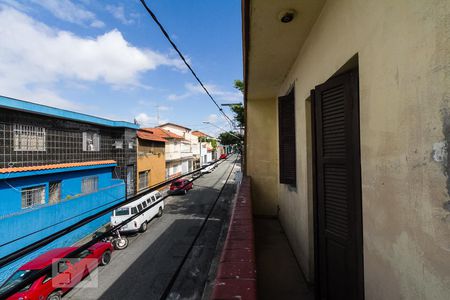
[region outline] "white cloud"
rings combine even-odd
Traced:
[[[147,115],[146,113],[139,113],[139,114],[135,116],[135,119],[141,127],[150,127],[154,126],[157,122],[157,121],[156,117]]]
[[[126,25],[129,25],[134,23],[134,21],[131,17],[133,16],[131,14],[129,19],[128,17],[127,19],[123,5],[116,5],[118,6],[112,5],[107,5],[106,8],[107,11],[111,13],[113,17],[120,21],[122,23]]]
[[[146,127],[152,127],[163,124],[169,122],[169,120],[165,119],[160,119],[158,123],[158,121],[156,116],[151,116],[145,113],[140,113],[133,118],[137,121],[141,128]]]
[[[0,4],[5,4],[16,9],[20,10],[25,11],[29,10],[27,6],[26,6],[22,3],[20,3],[14,0],[0,0]]]
[[[211,114],[207,117],[207,121],[212,123],[216,123],[218,120],[218,115],[216,114]]]
[[[210,93],[217,101],[226,102],[242,102],[243,98],[241,91],[227,91],[222,89],[216,85],[212,84],[205,84],[206,88]],[[179,94],[172,94],[168,95],[168,100],[180,100],[188,98],[197,95],[202,94],[206,94],[203,88],[199,84],[187,83],[185,86],[186,92]]]
[[[182,71],[184,67],[180,61],[169,56],[149,49],[135,47],[127,42],[119,31],[114,30],[93,38],[84,38],[67,31],[56,30],[36,21],[24,14],[14,9],[0,6],[0,39],[7,42],[0,44],[0,92],[5,95],[15,97],[20,97],[32,95],[39,90],[50,92],[53,96],[48,98],[57,99],[57,85],[63,82],[74,82],[78,83],[101,82],[108,84],[114,87],[133,87],[146,88],[140,81],[141,74],[155,69],[160,66],[168,66]],[[67,101],[59,97],[61,103],[67,108]]]
[[[87,25],[98,28],[103,27],[105,24],[96,18],[94,13],[86,9],[80,5],[75,4],[69,0],[30,0],[34,3],[46,9],[52,13],[55,17],[64,21],[76,24],[83,25]]]
[[[101,28],[105,26],[105,25],[102,21],[98,20],[94,20],[90,25],[91,27],[96,28]]]

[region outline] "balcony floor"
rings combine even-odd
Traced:
[[[313,288],[308,286],[290,247],[288,241],[278,220],[274,218],[261,218],[255,217],[254,220],[256,255],[257,279],[257,287],[258,299],[289,299],[314,300],[314,293]]]

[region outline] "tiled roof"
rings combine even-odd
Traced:
[[[164,129],[160,128],[144,128],[144,130],[148,130],[151,131],[156,135],[164,139],[183,139],[185,138],[174,133]]]
[[[168,122],[158,126],[159,127],[161,128],[165,126],[173,126],[178,127],[183,129],[187,129],[189,132],[191,129],[184,126],[173,123]]]
[[[210,136],[200,131],[192,131],[192,135],[194,135],[198,137],[208,137]]]
[[[116,164],[116,161],[112,160],[104,160],[100,161],[79,162],[75,163],[65,163],[45,165],[36,166],[18,167],[0,168],[0,174],[14,173],[23,172],[36,171],[56,169],[66,168],[79,167],[88,166],[101,165]]]
[[[149,129],[141,129],[137,131],[137,136],[141,139],[152,141],[163,142],[167,142],[167,140],[156,134],[155,133],[155,132]]]

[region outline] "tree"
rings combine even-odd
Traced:
[[[234,118],[238,124],[239,127],[244,127],[245,125],[245,116],[244,109],[243,105],[239,104],[240,105],[233,105],[230,107],[234,114]],[[244,84],[242,80],[236,79],[238,80],[234,80],[234,88],[238,89],[241,93],[244,93]]]
[[[236,79],[238,80],[234,80],[234,88],[238,89],[239,90],[243,93],[244,93],[244,84],[242,80]]]
[[[212,148],[215,149],[217,148],[217,140],[213,138],[205,137],[200,137],[198,138],[199,142],[204,143],[210,143]]]
[[[218,138],[221,144],[223,145],[227,145],[240,144],[243,139],[242,135],[236,132],[228,131],[230,132],[224,132],[220,134]]]

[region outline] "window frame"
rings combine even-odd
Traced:
[[[42,184],[38,185],[27,187],[21,189],[21,208],[23,209],[27,209],[46,204],[46,186],[45,184]],[[29,191],[33,192],[39,189],[40,189],[40,191],[38,191],[42,194],[38,197],[42,197],[41,198],[38,204],[33,202],[31,205],[23,205],[28,203],[27,199],[26,198],[24,203],[24,193],[25,193]],[[30,196],[33,197],[33,195]],[[32,201],[34,200],[33,198]]]
[[[46,128],[37,126],[21,124],[15,123],[17,124],[13,124],[13,150],[16,152],[30,151],[35,152],[46,152]],[[34,137],[34,146],[31,145],[32,139]],[[27,142],[23,143],[24,139]]]
[[[99,152],[100,150],[100,135],[98,132],[92,131],[84,131],[82,134],[82,147],[84,152]],[[88,144],[88,140],[92,140],[92,144]],[[92,138],[89,137],[93,136],[92,137]]]
[[[146,170],[138,173],[139,184],[138,189],[138,190],[142,190],[148,188],[149,184],[149,176],[150,170]],[[145,180],[141,180],[141,174],[145,174]],[[145,182],[145,186],[144,187],[142,182]]]
[[[86,176],[88,177],[83,177],[81,183],[81,193],[84,194],[88,194],[93,193],[98,191],[99,181],[99,180],[98,176]],[[91,182],[88,186],[85,182],[89,181],[87,180],[92,180],[94,181],[93,184]],[[89,189],[87,189],[86,186],[92,187]],[[95,188],[92,188],[93,186]]]
[[[279,182],[282,184],[287,184],[294,187],[296,186],[297,177],[296,166],[297,161],[296,152],[296,123],[295,100],[295,89],[293,86],[288,94],[278,98],[278,118],[279,140]]]

